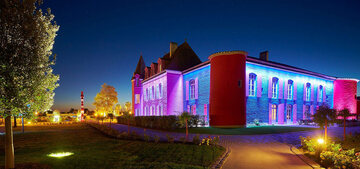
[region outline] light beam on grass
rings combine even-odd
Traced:
[[[62,152],[58,153],[54,153],[48,154],[49,157],[60,158],[73,155],[75,153],[69,152]]]

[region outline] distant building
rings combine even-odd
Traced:
[[[141,55],[132,78],[132,103],[135,116],[154,116],[177,115],[186,110],[194,115],[199,115],[212,126],[223,127],[238,127],[253,123],[257,120],[263,123],[272,124],[295,124],[302,119],[309,119],[319,106],[326,104],[333,108],[338,109],[349,108],[352,114],[357,112],[357,103],[356,96],[358,79],[338,78],[275,62],[269,60],[268,52],[261,52],[259,58],[251,57],[245,51],[228,51],[216,53],[209,56],[209,60],[202,62],[186,41],[178,47],[176,43],[170,42],[170,52],[159,58],[156,63],[152,63],[147,68]]]

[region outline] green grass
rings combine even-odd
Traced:
[[[109,138],[105,136],[96,130],[85,125],[72,125],[72,126],[52,128],[48,132],[45,128],[39,132],[31,132],[23,134],[14,134],[15,158],[16,165],[28,163],[32,163],[46,165],[52,168],[66,169],[77,168],[84,168],[88,169],[95,168],[207,168],[226,150],[222,147],[215,147],[181,144],[157,143],[127,140],[120,140]],[[74,155],[62,158],[56,158],[48,157],[47,154],[57,152],[73,152]],[[4,152],[4,136],[0,137],[0,151]],[[0,164],[4,166],[4,153],[0,153]]]
[[[209,134],[230,135],[251,135],[266,134],[270,134],[285,133],[290,132],[305,131],[318,130],[318,128],[304,127],[281,126],[258,126],[260,127],[240,128],[227,128],[229,129],[223,128],[206,127],[194,128],[189,128],[189,133]],[[179,132],[185,132],[185,129],[177,129],[174,131]]]

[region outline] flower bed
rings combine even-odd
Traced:
[[[355,148],[348,149],[346,150],[342,148],[341,144],[328,140],[326,144],[320,144],[316,139],[309,137],[300,137],[301,141],[301,148],[305,153],[307,155],[314,160],[324,167],[329,168],[360,169],[360,159],[359,152],[355,152]]]

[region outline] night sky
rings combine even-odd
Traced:
[[[54,109],[68,111],[71,107],[80,109],[80,92],[84,90],[85,100],[85,107],[93,109],[92,103],[95,96],[100,90],[102,84],[106,83],[115,87],[118,93],[119,102],[131,101],[131,85],[130,80],[140,55],[142,53],[147,66],[169,51],[169,41],[181,43],[186,39],[202,61],[206,61],[208,56],[213,53],[228,50],[243,50],[248,52],[250,56],[258,57],[260,52],[268,49],[270,60],[333,76],[355,78],[360,79],[360,72],[359,68],[360,60],[360,1],[301,1],[257,1],[253,0],[245,1],[164,1],[126,1],[44,0],[42,7],[50,7],[60,28],[55,42],[54,51],[57,55],[57,62],[54,68],[56,74],[60,74],[60,85],[56,90]]]

